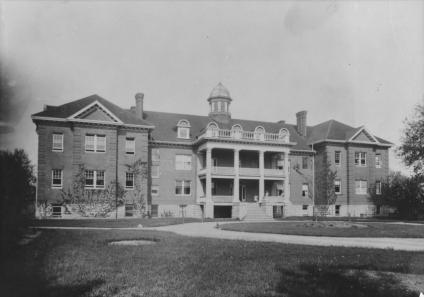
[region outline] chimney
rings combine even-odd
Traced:
[[[307,111],[303,110],[305,111],[300,111],[296,113],[297,123],[297,131],[301,136],[306,137],[307,131]]]
[[[135,110],[137,117],[143,119],[143,106],[144,94],[142,93],[137,93],[135,96],[136,106]]]

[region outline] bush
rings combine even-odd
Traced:
[[[28,221],[34,214],[33,212],[34,208],[29,208],[33,205],[35,198],[35,178],[33,172],[33,166],[28,158],[27,154],[21,149],[16,149],[13,153],[9,151],[0,151],[0,197],[1,201],[0,206],[1,228],[2,239],[1,240],[1,251],[3,252],[9,248],[19,239],[24,231]]]
[[[393,173],[381,184],[381,194],[376,194],[375,189],[371,189],[371,198],[376,205],[384,205],[396,208],[397,214],[400,218],[414,219],[424,217],[424,196],[420,189],[420,185],[424,180],[424,176],[420,175],[409,177],[404,176],[399,173]]]

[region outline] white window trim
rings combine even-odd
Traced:
[[[104,170],[84,170],[87,171],[93,171],[93,186],[90,186],[84,185],[84,188],[89,190],[104,189],[105,189],[106,179],[106,171]],[[103,179],[104,183],[103,186],[98,186],[97,183],[97,173],[99,172],[103,172]],[[85,171],[84,173],[84,178],[85,176]]]
[[[157,175],[153,175],[153,170],[151,170],[151,174],[152,172],[151,177],[154,178],[159,178],[160,176],[160,169],[159,165],[152,165],[152,169],[153,167],[157,167]]]
[[[64,134],[62,133],[52,133],[52,151],[55,152],[63,152],[64,150]],[[55,147],[54,143],[55,145],[54,139],[55,135],[60,135],[61,137],[61,146],[59,150],[59,148],[55,148]]]
[[[63,185],[63,170],[59,169],[52,169],[51,177],[52,177],[51,183],[51,187],[55,189],[62,189]],[[54,176],[54,171],[60,171],[60,181],[61,181],[60,185],[57,185],[53,184]]]
[[[382,168],[382,161],[381,154],[376,154],[375,158],[376,168]],[[378,163],[377,161],[378,159]]]
[[[152,186],[151,189],[151,195],[154,196],[159,196],[159,186]],[[156,189],[156,193],[153,192],[154,189]]]
[[[129,155],[135,155],[135,138],[133,137],[127,137],[125,140],[125,153]],[[132,143],[132,145],[129,145],[129,143]]]
[[[376,181],[376,190],[375,188],[376,195],[382,195],[381,188],[382,188],[382,184],[381,181]]]
[[[192,156],[190,155],[180,154],[176,154],[175,157],[175,170],[182,171],[188,171],[192,170],[193,163]],[[189,159],[177,161],[178,157],[186,157],[190,159],[190,160],[188,163],[187,160]],[[180,169],[178,165],[182,165]],[[189,166],[185,166],[189,163],[190,164]]]
[[[93,134],[87,133],[85,136],[85,152],[88,153],[106,153],[107,147],[107,142],[106,135],[100,134]],[[94,136],[94,149],[93,151],[89,150],[87,150],[87,136]],[[98,148],[98,137],[104,137],[105,141],[104,151],[100,151]]]
[[[131,189],[131,190],[135,188],[135,177],[134,173],[130,172],[125,172],[125,189]],[[127,174],[132,174],[132,179],[133,183],[132,183],[133,185],[131,186],[127,186]]]
[[[367,165],[367,153],[365,152],[355,152],[354,158],[354,162],[356,162],[356,154],[359,154],[358,161],[358,163],[355,163],[355,166],[360,167],[366,167]],[[360,164],[362,163],[361,160],[364,159],[364,164]],[[364,154],[364,158],[362,158],[362,154]]]
[[[177,124],[177,138],[186,139],[190,139],[190,128],[191,126],[189,121],[185,119],[181,119]],[[184,137],[183,132],[184,131],[186,131],[186,135]]]
[[[336,166],[341,166],[341,151],[335,151],[334,158],[334,162]],[[336,160],[337,160],[336,156],[338,152],[339,157],[339,161],[338,164]]]
[[[177,194],[175,193],[176,196],[191,196],[192,194],[192,181],[190,180],[176,180],[175,185],[175,189],[177,188],[177,184],[178,182],[182,182],[181,187],[181,194]],[[189,183],[190,193],[191,194],[184,194],[184,190],[186,182],[187,183]]]
[[[335,188],[336,186],[337,181],[339,184],[339,192],[336,192],[335,190],[335,194],[338,195],[342,194],[341,186],[342,184],[340,179],[336,179],[334,183]]]
[[[302,184],[302,189],[301,191],[302,197],[308,197],[309,193],[309,185],[307,184]],[[306,190],[305,190],[304,189],[304,185],[306,188]],[[304,190],[305,192],[305,196],[304,194]]]
[[[153,149],[152,150],[152,162],[160,162],[160,150],[158,149]],[[158,158],[157,159],[153,156],[158,156]],[[154,151],[156,150],[157,154]]]
[[[355,194],[358,195],[367,195],[368,193],[368,188],[367,190],[368,185],[368,181],[364,180],[355,180]],[[359,187],[356,187],[356,183],[359,182]],[[365,187],[361,186],[364,184],[362,183],[365,183]],[[359,193],[358,190],[358,189],[360,189]],[[362,190],[363,188],[364,190],[364,191]]]

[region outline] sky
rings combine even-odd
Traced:
[[[295,113],[301,110],[308,110],[307,123],[312,126],[332,118],[358,128],[363,125],[374,134],[399,145],[406,116],[411,116],[415,105],[424,101],[424,1],[236,1],[232,2],[214,1],[161,1],[157,2],[139,1],[59,1],[0,1],[0,57],[3,87],[10,90],[12,101],[0,100],[0,149],[24,148],[36,165],[37,158],[37,136],[30,115],[42,110],[45,104],[58,105],[94,94],[99,95],[126,109],[135,104],[134,95],[139,92],[145,93],[144,108],[150,110],[207,115],[208,111],[207,97],[214,86],[220,81],[228,88],[233,99],[231,111],[233,117],[256,120],[296,122]],[[395,149],[390,151],[390,169],[408,172],[396,155]]]

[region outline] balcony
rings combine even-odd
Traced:
[[[288,134],[274,133],[261,133],[250,131],[231,130],[223,129],[207,129],[206,132],[199,136],[199,139],[206,138],[242,140],[261,142],[284,143],[290,143]]]
[[[223,175],[232,176],[236,173],[235,172],[233,167],[225,167],[213,166],[212,169],[212,174],[219,175]]]

